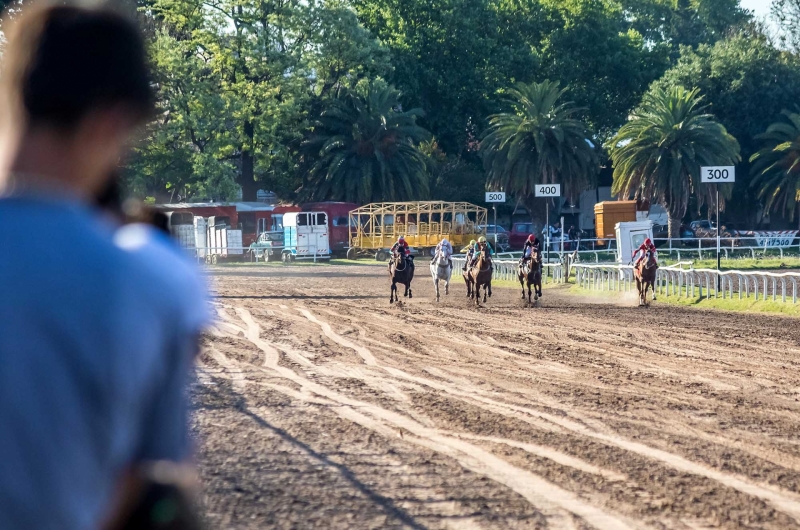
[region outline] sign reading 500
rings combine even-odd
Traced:
[[[505,192],[486,192],[485,202],[494,203],[504,203],[506,200],[506,196]]]
[[[535,186],[535,197],[560,197],[561,193],[560,184],[540,184]]]

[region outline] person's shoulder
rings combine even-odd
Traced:
[[[114,235],[114,241],[118,248],[129,255],[135,260],[139,269],[139,277],[148,283],[147,289],[161,304],[179,311],[189,327],[196,328],[203,327],[210,319],[207,304],[208,299],[205,281],[197,265],[165,234],[151,226],[143,224],[131,224],[119,228]]]

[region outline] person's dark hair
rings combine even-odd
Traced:
[[[151,112],[153,101],[148,72],[144,43],[136,24],[121,14],[108,9],[94,9],[70,6],[50,6],[31,10],[23,14],[11,29],[3,59],[2,83],[13,110],[22,113],[21,118],[31,125],[46,125],[68,130],[74,127],[91,112],[118,105],[123,107],[139,119],[145,119]]]

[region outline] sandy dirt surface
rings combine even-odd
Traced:
[[[326,528],[501,529],[564,528],[613,530],[631,528],[703,529],[708,528],[800,529],[800,353],[798,320],[784,317],[706,312],[655,304],[649,309],[584,301],[552,287],[535,308],[524,307],[517,289],[497,288],[485,307],[476,310],[466,299],[463,280],[454,278],[450,293],[437,305],[425,262],[419,261],[412,298],[390,307],[386,271],[374,266],[306,267],[229,267],[210,270],[218,321],[205,340],[193,394],[195,409],[192,426],[197,439],[205,514],[213,528]]]

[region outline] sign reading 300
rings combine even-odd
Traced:
[[[735,182],[735,166],[705,166],[701,168],[701,183],[731,183]]]

